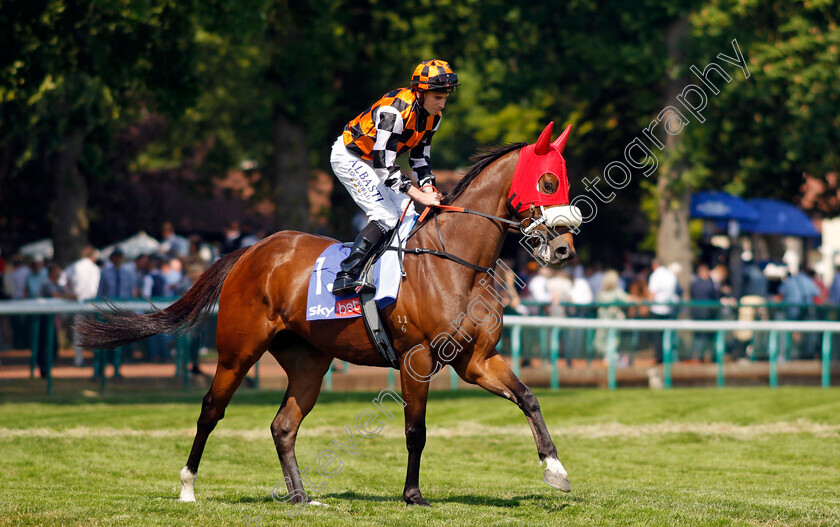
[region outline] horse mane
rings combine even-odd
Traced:
[[[475,163],[473,164],[463,178],[460,179],[456,185],[441,201],[442,204],[451,204],[487,166],[501,157],[513,151],[521,148],[527,145],[524,141],[517,143],[513,143],[481,152],[471,158]]]

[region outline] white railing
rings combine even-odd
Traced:
[[[504,315],[503,320],[505,327],[511,329],[511,348],[515,371],[518,375],[521,352],[521,328],[544,328],[550,331],[549,342],[549,354],[552,367],[551,387],[559,387],[558,378],[559,344],[561,331],[572,329],[606,329],[608,333],[607,342],[608,385],[611,389],[616,387],[616,358],[619,331],[642,331],[663,332],[663,381],[666,388],[671,386],[671,371],[676,331],[716,332],[715,350],[718,367],[718,386],[724,385],[723,362],[725,350],[724,333],[734,331],[769,332],[769,343],[768,356],[770,368],[770,386],[778,386],[778,338],[780,334],[790,332],[804,332],[823,333],[822,346],[822,387],[830,387],[831,345],[832,335],[840,332],[840,322],[818,321],[760,321],[704,320],[596,319],[534,316]],[[109,310],[109,305],[101,301],[81,302],[59,299],[36,299],[32,300],[0,301],[0,315],[46,315],[88,313],[96,313],[98,309]],[[145,300],[119,300],[114,302],[118,307],[133,311],[146,312],[168,307],[178,299],[153,300],[153,305]],[[211,313],[217,312],[218,305],[211,307]]]
[[[108,309],[108,305],[103,302],[83,302],[61,299],[32,299],[26,300],[0,301],[0,315],[62,314],[93,313],[97,312],[97,308]],[[145,300],[119,300],[114,303],[119,307],[134,311],[152,311],[156,308],[163,309],[173,304],[176,299],[159,301],[154,301],[154,306]]]

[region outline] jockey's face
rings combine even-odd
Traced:
[[[444,109],[449,93],[441,92],[428,91],[424,93],[423,106],[428,113],[432,115],[438,115]]]

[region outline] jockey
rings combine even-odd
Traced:
[[[370,220],[357,236],[349,255],[341,264],[341,270],[337,273],[332,291],[335,296],[345,296],[354,293],[357,286],[367,291],[373,290],[373,286],[364,282],[360,274],[368,258],[379,249],[399,220],[408,197],[425,206],[439,205],[442,195],[434,189],[435,178],[429,163],[431,138],[441,122],[441,114],[450,93],[459,85],[457,77],[445,60],[429,60],[417,65],[411,80],[411,88],[402,88],[390,92],[346,125],[342,134],[333,145],[330,160],[334,173]],[[409,150],[409,164],[420,188],[413,186],[410,178],[401,172],[396,162],[397,157]]]

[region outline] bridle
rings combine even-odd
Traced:
[[[397,250],[401,269],[401,276],[406,276],[402,261],[402,254],[428,254],[448,259],[480,273],[486,273],[493,267],[485,267],[477,265],[447,251],[438,220],[438,216],[443,213],[450,212],[470,214],[485,218],[508,225],[509,230],[518,229],[522,235],[535,242],[535,250],[540,251],[550,240],[547,233],[536,229],[541,225],[546,224],[546,219],[542,205],[539,208],[542,214],[536,215],[537,207],[532,204],[529,209],[529,216],[518,221],[505,218],[462,207],[441,204],[427,207],[419,217],[415,225],[404,241],[400,240],[396,247],[390,247],[394,236],[398,237],[399,228],[395,228],[392,235],[386,244],[385,250]],[[419,231],[430,212],[434,220],[442,251],[425,248],[403,249],[402,244],[407,241]],[[568,227],[564,227],[558,231],[554,230],[558,236],[570,231]],[[400,225],[412,203],[408,203],[400,219]],[[509,211],[514,209],[509,199],[508,204]]]

